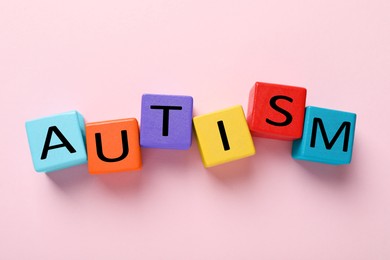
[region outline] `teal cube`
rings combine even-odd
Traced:
[[[295,159],[322,163],[336,165],[348,164],[351,162],[354,138],[356,119],[356,114],[347,112],[328,109],[310,106],[307,106],[305,112],[305,118],[302,138],[294,141],[292,148],[292,157]]]
[[[55,171],[85,163],[87,162],[87,157],[85,145],[85,125],[83,116],[78,111],[72,111],[64,113],[50,116],[29,121],[25,123],[29,145],[34,167],[37,172],[50,172]]]

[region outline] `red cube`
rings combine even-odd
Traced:
[[[267,83],[256,82],[250,92],[247,117],[247,121],[251,132],[253,136],[263,137],[267,138],[283,140],[293,140],[301,138],[303,129],[306,95],[306,88]]]

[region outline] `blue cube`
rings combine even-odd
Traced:
[[[50,116],[25,122],[30,150],[35,170],[38,172],[50,172],[85,163],[87,162],[87,157],[85,145],[85,128],[84,119],[82,115],[76,111],[72,111],[64,113]]]
[[[335,165],[348,164],[351,162],[354,138],[356,119],[356,114],[352,113],[328,109],[310,106],[307,106],[305,112],[305,118],[302,138],[294,141],[292,148],[292,157],[296,159]]]
[[[191,148],[192,138],[192,125],[193,103],[193,99],[191,96],[169,95],[143,94],[142,99],[140,135],[140,147],[185,150]]]

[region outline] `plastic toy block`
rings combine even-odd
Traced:
[[[356,119],[356,114],[352,113],[310,106],[306,108],[304,127],[302,138],[293,142],[292,154],[293,158],[297,159],[336,165],[345,164],[349,164],[351,161],[354,138]]]
[[[248,113],[247,122],[253,136],[284,140],[293,140],[301,138],[302,134],[304,118],[306,97],[306,90],[305,88],[274,84],[257,82],[253,87],[250,92],[248,107]]]
[[[128,119],[124,119],[89,123],[86,124],[86,138],[88,158],[88,169],[91,174],[107,173],[141,169],[142,165],[139,141],[139,129],[137,120],[133,117]]]
[[[252,139],[245,117],[243,110],[241,106],[235,106],[233,107],[208,114],[199,116],[193,118],[194,127],[203,163],[205,167],[210,167],[247,157],[255,154],[255,150]]]
[[[25,124],[32,158],[35,170],[38,172],[50,172],[59,170],[88,162],[85,147],[85,128],[83,116],[76,111],[72,111],[64,113],[50,116],[34,120],[28,121]]]
[[[140,139],[140,143],[142,147],[151,148],[158,148],[184,150],[191,148],[192,138],[192,124],[193,102],[193,98],[189,96],[167,95],[144,94],[142,97]]]

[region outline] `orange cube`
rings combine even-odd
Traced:
[[[90,123],[86,124],[86,142],[88,158],[88,168],[90,173],[93,174],[116,172],[141,169],[142,165],[139,137],[139,128],[137,120],[133,117],[128,119],[124,119],[107,121]]]

